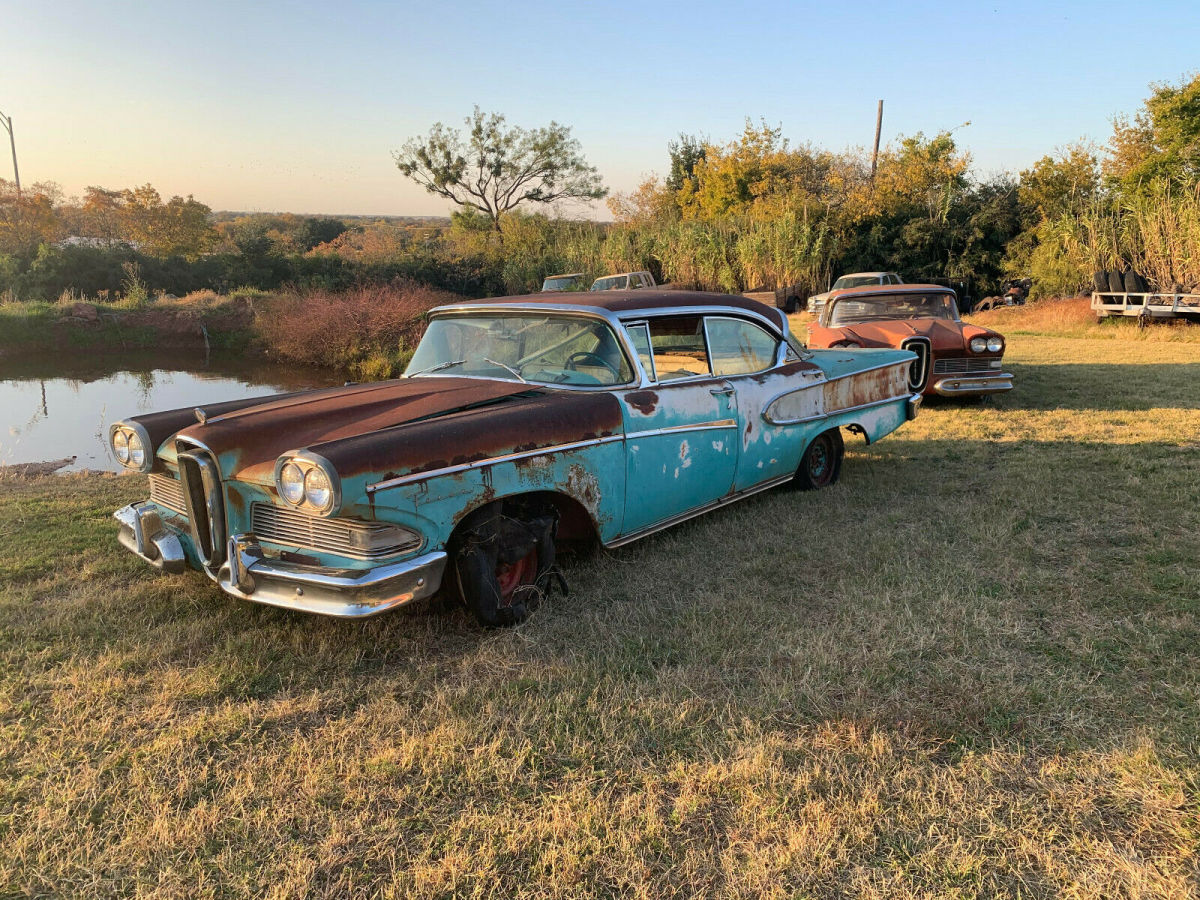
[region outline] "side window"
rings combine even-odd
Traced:
[[[645,322],[627,325],[626,330],[643,368],[651,381],[656,381],[657,377],[653,353],[651,347],[651,342],[649,326]]]
[[[779,340],[761,327],[746,321],[721,317],[709,317],[705,321],[714,374],[728,376],[755,373],[771,367],[775,361]]]
[[[663,382],[711,374],[705,340],[703,321],[699,316],[653,318],[648,325],[654,365],[659,382]]]

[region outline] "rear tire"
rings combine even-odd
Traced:
[[[794,478],[795,486],[802,490],[815,490],[830,486],[838,481],[844,455],[844,442],[839,428],[834,428],[817,435],[806,449]]]

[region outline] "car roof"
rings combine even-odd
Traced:
[[[596,292],[547,292],[463,302],[436,308],[430,312],[502,306],[532,307],[549,305],[560,307],[576,307],[582,310],[599,310],[627,318],[636,313],[679,310],[691,308],[722,307],[745,311],[767,319],[782,331],[786,331],[786,316],[776,308],[740,295],[691,291],[640,289]]]
[[[632,271],[619,273],[615,273],[608,275],[601,276],[596,279],[597,281],[609,278],[623,277],[624,276],[638,274],[650,274],[645,270]]]
[[[545,276],[545,280],[552,279],[567,278],[584,277],[586,273],[580,272],[576,272],[574,273],[567,273]]]
[[[838,290],[836,299],[841,300],[864,296],[937,292],[956,296],[954,290],[945,286],[926,284],[900,284],[898,285],[870,285]]]
[[[881,271],[875,271],[873,272],[865,272],[847,273],[840,276],[837,280],[841,280],[842,278],[861,277],[876,277],[886,275],[892,275],[897,273]]]

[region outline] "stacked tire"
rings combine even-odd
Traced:
[[[1146,279],[1138,273],[1131,269],[1126,271],[1114,270],[1099,270],[1094,273],[1093,281],[1096,292],[1101,293],[1147,293],[1151,290]]]

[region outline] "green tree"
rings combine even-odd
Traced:
[[[319,245],[332,241],[348,230],[346,224],[338,219],[327,217],[305,217],[295,230],[293,237],[299,251],[305,252]]]
[[[432,193],[459,205],[477,210],[489,217],[494,232],[502,238],[501,221],[503,214],[527,202],[545,204],[562,199],[595,200],[607,193],[595,168],[586,164],[578,141],[570,136],[570,128],[552,121],[548,126],[531,130],[506,126],[505,116],[496,113],[484,114],[477,106],[465,122],[468,127],[466,137],[458,130],[436,122],[427,136],[411,139],[393,156],[400,171]]]
[[[125,236],[149,255],[164,257],[176,255],[194,260],[211,248],[217,239],[217,234],[210,221],[211,211],[209,207],[195,200],[189,195],[186,199],[176,195],[164,204],[157,190],[148,184],[122,192],[121,220]]]
[[[1099,187],[1099,177],[1096,155],[1082,145],[1074,145],[1054,156],[1046,155],[1030,168],[1021,172],[1018,193],[1023,212],[1031,220],[1030,224],[1068,214],[1077,214],[1089,207]]]
[[[1114,119],[1114,132],[1109,144],[1109,156],[1105,163],[1105,174],[1121,182],[1127,190],[1140,191],[1149,190],[1151,183],[1164,178],[1186,186],[1195,186],[1200,179],[1200,73],[1175,85],[1159,83],[1152,85],[1152,94],[1132,120],[1122,115]]]

